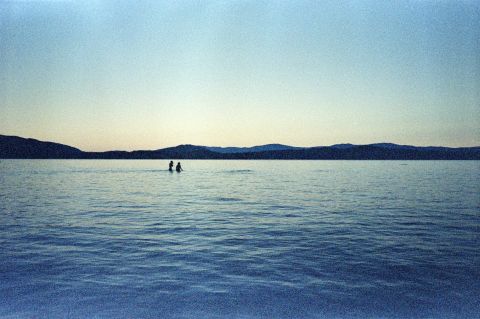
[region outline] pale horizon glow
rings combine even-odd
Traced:
[[[276,143],[298,146],[322,146],[342,143],[365,144],[384,142],[422,146],[480,146],[480,3],[473,1],[448,1],[164,1],[5,1],[0,3],[0,133],[66,144],[88,151],[157,149],[182,144],[213,146],[249,146]]]

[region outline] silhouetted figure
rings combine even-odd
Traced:
[[[170,161],[169,166],[169,171],[172,172],[173,172],[173,170],[174,162],[172,161]]]
[[[181,166],[180,162],[178,162],[178,164],[176,166],[176,171],[179,172],[183,171],[182,167]]]

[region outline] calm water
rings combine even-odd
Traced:
[[[181,174],[165,171],[169,161],[114,161],[0,160],[0,318],[480,318],[480,162],[392,161],[182,161],[185,171]]]

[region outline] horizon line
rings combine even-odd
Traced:
[[[362,146],[380,144],[391,144],[400,146],[423,147],[431,147],[450,148],[454,149],[463,148],[473,148],[480,147],[480,144],[476,145],[468,146],[454,146],[432,145],[426,145],[400,144],[392,142],[376,142],[364,144],[344,143],[337,143],[329,145],[301,146],[292,145],[280,143],[274,143],[260,144],[249,146],[216,146],[200,145],[187,143],[183,143],[171,146],[166,146],[158,148],[152,149],[139,149],[127,150],[115,149],[99,151],[92,151],[81,149],[75,146],[61,142],[57,142],[48,140],[40,140],[36,138],[30,137],[24,137],[16,135],[8,135],[0,134],[0,136],[21,138],[24,139],[29,139],[38,141],[43,142],[59,144],[75,148],[83,152],[97,153],[110,152],[124,152],[147,151],[153,151],[165,149],[170,148],[174,148],[180,146],[192,146],[210,148],[249,148],[265,146],[272,145],[280,145],[289,147],[302,148],[308,149],[309,148],[326,147],[330,147],[338,145],[343,145]]]

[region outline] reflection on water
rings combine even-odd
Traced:
[[[312,161],[182,161],[185,173],[168,173],[168,161],[114,161],[0,160],[0,317],[13,318],[226,318],[473,318],[479,314],[480,274],[479,230],[480,224],[480,162]]]

